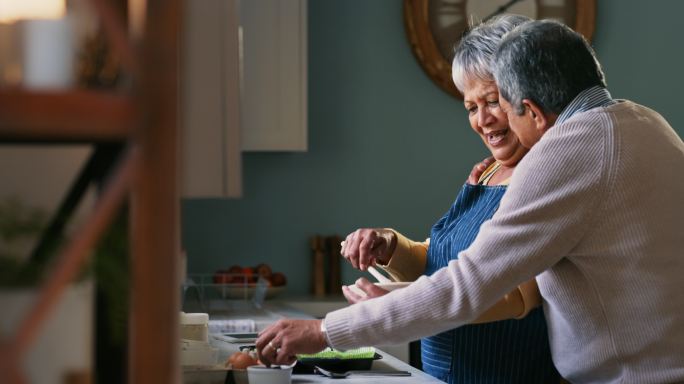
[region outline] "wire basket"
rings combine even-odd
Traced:
[[[216,273],[214,274],[189,274],[182,286],[182,301],[190,300],[194,299],[199,301],[202,307],[206,307],[211,301],[220,300],[227,300],[231,301],[240,300],[246,301],[250,300],[259,306],[266,299],[272,298],[284,291],[287,286],[272,286],[268,280],[260,277],[255,280],[254,276],[236,273]]]

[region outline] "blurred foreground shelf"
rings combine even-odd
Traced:
[[[106,142],[124,142],[130,137],[136,116],[132,98],[124,94],[85,90],[72,90],[61,92],[40,92],[17,89],[0,90],[0,142],[7,143],[83,143]]]
[[[91,144],[96,148],[65,197],[44,235],[60,234],[89,184],[98,183],[98,199],[87,218],[56,251],[36,252],[32,255],[41,260],[40,255],[49,254],[49,271],[41,282],[36,299],[11,333],[0,335],[0,384],[24,384],[28,382],[23,363],[39,332],[71,282],[75,280],[108,227],[121,209],[127,209],[130,230],[128,287],[132,293],[128,307],[128,337],[123,372],[114,372],[126,379],[113,382],[144,383],[179,383],[181,378],[179,355],[179,315],[180,207],[177,183],[179,135],[178,124],[178,63],[182,5],[180,0],[151,0],[129,3],[141,9],[142,19],[139,35],[130,35],[127,21],[115,6],[116,1],[90,0],[114,53],[120,56],[131,77],[136,79],[129,94],[117,91],[69,90],[54,92],[19,89],[0,89],[0,145],[45,144]],[[125,10],[129,2],[121,0]]]

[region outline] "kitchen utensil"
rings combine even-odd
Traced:
[[[383,283],[384,284],[388,283],[392,283],[393,281],[378,271],[375,267],[371,266],[369,266],[367,270],[373,276],[377,279],[379,283]]]
[[[316,366],[315,368],[317,372],[325,376],[332,378],[344,378],[348,377],[352,375],[357,376],[411,376],[411,373],[407,371],[385,370],[372,371],[370,370],[357,370],[342,372],[333,372]]]

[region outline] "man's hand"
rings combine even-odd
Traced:
[[[267,328],[260,333],[256,343],[257,352],[259,360],[267,366],[274,365],[289,365],[295,362],[296,358],[296,354],[307,353],[305,354],[317,353],[327,347],[327,341],[320,330],[321,320],[304,320],[282,319]]]
[[[491,164],[495,162],[495,160],[493,157],[489,157],[474,165],[468,178],[467,181],[468,184],[475,185],[478,183],[479,179],[482,174]]]

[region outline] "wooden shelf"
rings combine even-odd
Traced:
[[[127,95],[85,90],[72,90],[61,92],[41,92],[13,89],[11,90],[0,90],[0,143],[66,143],[123,142],[130,137],[136,112],[131,97]]]

